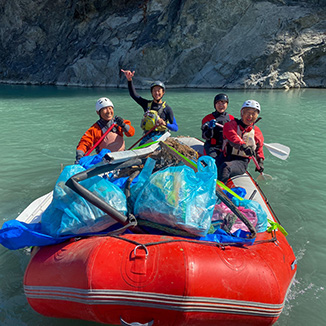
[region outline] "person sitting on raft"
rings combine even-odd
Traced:
[[[234,120],[234,117],[226,112],[228,105],[229,101],[229,97],[225,94],[217,94],[214,99],[214,105],[215,111],[205,116],[202,120],[202,128],[201,126],[202,134],[202,138],[206,140],[204,146],[205,154],[210,156],[215,159],[220,155],[222,149],[223,141],[223,127],[216,124],[223,125],[231,120]]]
[[[151,93],[154,100],[149,100],[145,99],[138,95],[134,87],[132,79],[134,76],[135,71],[125,70],[120,69],[125,75],[128,82],[128,87],[130,96],[142,107],[145,113],[143,118],[141,122],[141,127],[144,131],[145,136],[140,143],[140,145],[145,143],[150,140],[153,141],[161,136],[167,129],[175,132],[178,131],[178,126],[171,107],[165,103],[162,99],[165,93],[165,85],[160,81],[156,81],[151,84]],[[154,128],[155,124],[158,127]],[[153,130],[150,132],[148,131]]]
[[[222,152],[217,159],[216,162],[218,169],[218,179],[223,182],[226,183],[228,179],[236,175],[243,174],[247,169],[251,157],[255,156],[260,168],[255,170],[262,173],[264,169],[263,163],[264,159],[263,146],[264,140],[262,132],[255,124],[259,120],[258,117],[261,111],[260,104],[254,100],[246,100],[241,107],[241,120],[235,119],[225,124],[223,130],[224,142]]]
[[[103,149],[108,149],[112,152],[121,151],[125,150],[125,143],[123,137],[123,133],[128,137],[132,137],[136,131],[129,120],[125,120],[118,116],[114,116],[114,106],[110,99],[103,97],[97,101],[95,106],[96,112],[99,116],[101,118],[87,130],[80,140],[76,152],[76,164],[78,164],[80,159],[96,144],[108,129],[112,128],[108,134],[103,139],[96,148],[96,152],[99,153]]]

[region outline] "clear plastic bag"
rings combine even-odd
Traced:
[[[135,215],[147,220],[157,223],[181,229],[198,236],[205,236],[210,228],[212,215],[216,201],[216,187],[217,171],[214,159],[208,156],[203,156],[198,161],[198,172],[196,173],[190,168],[186,166],[181,166],[169,167],[163,170],[157,172],[150,176],[147,182],[143,181],[141,189],[138,193],[134,208]]]
[[[59,237],[63,235],[94,233],[105,229],[116,223],[114,219],[108,216],[102,211],[87,201],[64,184],[72,175],[86,170],[81,165],[73,165],[71,166],[66,166],[58,179],[54,189],[53,198],[52,202],[42,215],[42,231],[45,233],[55,237]],[[106,201],[110,205],[116,209],[122,214],[126,214],[127,210],[126,198],[121,189],[106,179],[96,176],[82,181],[80,184]]]

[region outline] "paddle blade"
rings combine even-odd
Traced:
[[[277,143],[269,143],[271,144],[264,143],[264,146],[268,149],[271,154],[279,158],[279,159],[286,160],[288,157],[290,153],[290,148],[287,146]]]
[[[272,176],[267,174],[262,173],[257,177],[257,181],[267,181],[265,182],[273,180],[273,177]]]

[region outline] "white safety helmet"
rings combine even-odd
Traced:
[[[257,110],[258,110],[259,114],[261,111],[260,105],[257,101],[253,100],[248,100],[244,102],[241,108],[241,110],[244,108],[253,108]]]
[[[112,106],[110,107],[114,107],[114,106],[110,99],[106,98],[107,97],[103,97],[99,99],[96,103],[96,111],[99,112],[102,108]]]

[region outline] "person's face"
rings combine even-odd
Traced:
[[[244,124],[248,126],[254,124],[258,117],[258,110],[253,108],[243,108],[241,111],[241,118]]]
[[[228,102],[223,100],[219,100],[221,101],[217,101],[215,104],[215,108],[217,112],[222,113],[226,111],[228,104]]]
[[[152,89],[152,96],[154,100],[159,101],[160,101],[164,94],[164,91],[162,87],[158,86],[154,86]]]
[[[100,110],[99,114],[101,118],[107,121],[111,120],[114,116],[114,110],[112,106],[107,106],[109,107],[105,107]]]

